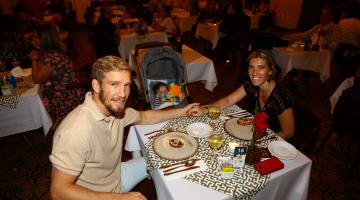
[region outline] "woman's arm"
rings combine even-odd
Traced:
[[[279,115],[278,114],[278,119],[281,127],[281,131],[277,133],[279,136],[286,140],[293,136],[295,131],[295,122],[294,117],[293,108],[287,108],[286,110]]]
[[[239,101],[243,99],[246,95],[246,93],[243,85],[242,84],[239,88],[227,96],[220,99],[210,104],[213,105],[218,105],[220,106],[220,110],[222,110],[237,103]],[[206,114],[208,111],[206,107],[201,106],[197,106],[195,107],[189,111],[189,114],[192,116],[200,116]]]

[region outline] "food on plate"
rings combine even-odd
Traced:
[[[170,146],[174,147],[175,148],[180,148],[184,146],[184,143],[178,139],[176,138],[171,138],[173,139],[169,139],[169,142]]]
[[[240,117],[237,121],[238,124],[242,126],[252,125],[251,124],[253,123],[253,119],[251,118],[244,117]]]

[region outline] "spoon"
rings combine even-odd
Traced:
[[[183,163],[182,165],[171,168],[163,171],[164,173],[167,172],[168,172],[181,167],[190,167],[195,165],[196,161],[196,160],[191,159],[193,160],[188,160]]]

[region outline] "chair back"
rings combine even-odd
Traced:
[[[306,154],[310,154],[315,151],[314,150],[320,126],[320,121],[318,117],[313,113],[309,110],[305,108],[302,106],[297,105],[294,107],[295,123],[295,133],[293,137],[289,139],[290,144],[291,143],[297,148],[301,151]]]

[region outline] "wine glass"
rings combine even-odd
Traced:
[[[208,137],[208,141],[209,145],[213,150],[211,156],[214,158],[218,157],[217,156],[217,150],[223,145],[224,141],[224,137],[222,135],[218,134],[212,134]]]
[[[210,117],[212,120],[210,124],[210,125],[214,130],[216,127],[215,119],[220,115],[220,106],[218,105],[209,105],[208,107],[207,105],[208,111],[208,113]]]

